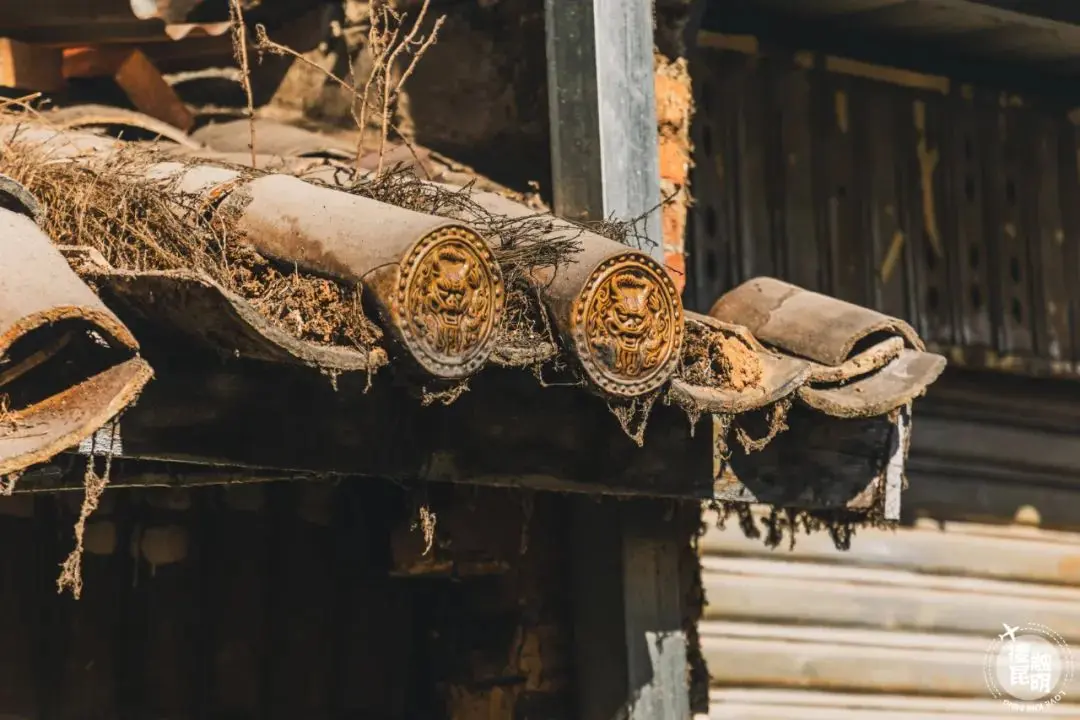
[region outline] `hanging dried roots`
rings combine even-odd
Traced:
[[[618,421],[622,429],[633,442],[639,447],[643,447],[645,431],[651,411],[662,391],[658,390],[639,397],[608,401],[608,407]]]
[[[13,495],[18,482],[22,475],[22,471],[18,471],[6,475],[0,476],[0,496],[9,496]]]
[[[68,589],[76,600],[81,597],[83,583],[81,563],[83,554],[84,537],[87,519],[97,509],[102,495],[109,482],[111,472],[112,456],[111,452],[106,455],[102,474],[98,475],[95,468],[95,458],[92,450],[87,459],[86,471],[84,477],[84,497],[79,516],[74,527],[75,547],[61,565],[61,571],[57,581],[57,590],[58,594]],[[110,448],[116,444],[114,438]]]
[[[827,532],[838,550],[848,551],[857,530],[862,528],[895,529],[897,522],[884,520],[876,513],[862,514],[847,510],[816,511],[787,508],[771,508],[767,514],[759,517],[754,512],[752,506],[746,503],[714,500],[709,503],[709,508],[717,514],[716,527],[725,530],[727,522],[733,515],[737,518],[741,530],[748,539],[760,539],[764,536],[764,544],[770,548],[779,547],[787,537],[789,551],[795,548],[797,537],[800,533],[808,535],[815,532]]]
[[[431,510],[428,504],[424,503],[419,506],[417,520],[412,524],[412,529],[420,529],[424,538],[425,548],[422,554],[424,556],[428,555],[433,548],[435,537],[437,518],[436,514]]]
[[[434,390],[430,390],[426,387],[421,390],[421,402],[422,406],[426,407],[438,402],[445,406],[449,406],[457,400],[469,390],[469,385],[467,380],[454,383],[445,389]]]
[[[761,438],[752,438],[742,424],[734,422],[735,435],[746,454],[763,450],[780,433],[788,429],[786,421],[792,402],[791,398],[786,398],[777,402],[769,409],[767,417],[767,430]]]

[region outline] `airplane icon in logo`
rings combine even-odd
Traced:
[[[1020,629],[1021,626],[1011,627],[1006,623],[1002,623],[1005,629],[1005,633],[999,635],[999,639],[1003,641],[1007,638],[1016,641],[1015,632]]]

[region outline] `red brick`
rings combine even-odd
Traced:
[[[689,168],[689,155],[686,145],[675,138],[669,136],[661,135],[659,139],[660,167],[660,175],[662,179],[670,180],[680,185],[684,185],[688,182]]]
[[[676,78],[664,75],[655,75],[655,88],[658,122],[682,129],[688,124],[689,109],[692,101],[691,89],[688,84]]]
[[[686,272],[685,255],[682,253],[665,253],[665,263],[668,273],[680,294],[683,292],[686,284]]]

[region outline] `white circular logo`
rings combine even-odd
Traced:
[[[1058,704],[1067,693],[1066,688],[1073,676],[1073,662],[1070,649],[1062,637],[1048,627],[1038,624],[1027,624],[1014,627],[1004,624],[1005,631],[991,645],[985,658],[984,671],[986,683],[993,696],[1019,712],[1037,712],[1048,706]]]

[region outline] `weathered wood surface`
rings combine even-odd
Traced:
[[[244,361],[210,365],[193,355],[182,368],[152,357],[160,375],[120,421],[121,450],[117,484],[181,486],[239,481],[252,482],[316,475],[342,475],[453,482],[603,494],[739,500],[863,510],[888,473],[886,463],[897,446],[891,421],[828,420],[807,411],[793,410],[787,429],[763,452],[747,454],[738,449],[727,463],[718,463],[708,415],[693,430],[684,411],[658,402],[650,415],[644,447],[637,447],[623,431],[604,401],[576,387],[541,386],[527,373],[492,369],[471,381],[470,390],[449,406],[421,404],[419,399],[383,379],[366,388],[366,376],[344,375],[334,382],[314,371]],[[80,486],[79,472],[61,461],[29,471],[18,490],[52,490]],[[751,434],[759,433],[752,420],[745,418]]]
[[[579,692],[579,717],[583,720],[678,720],[689,716],[686,637],[682,625],[683,608],[679,574],[679,542],[689,542],[689,538],[679,538],[676,524],[661,518],[663,507],[595,502],[580,497],[574,504],[572,521],[576,664]]]
[[[988,696],[982,673],[988,647],[1001,631],[1001,623],[1010,617],[1036,617],[1071,640],[1080,636],[1080,535],[1025,526],[995,526],[922,520],[894,531],[859,530],[847,552],[838,551],[826,536],[799,536],[793,550],[770,551],[732,527],[725,531],[710,529],[702,539],[703,582],[708,600],[701,632],[713,686],[710,707],[713,718],[805,719],[887,717],[897,720],[928,720],[941,717],[982,718]],[[1078,707],[1072,703],[1061,716],[1075,717]]]
[[[979,637],[924,635],[879,631],[708,621],[701,625],[702,648],[715,682],[731,685],[820,688],[858,692],[900,693],[973,696],[985,694],[986,688],[982,670],[989,641]]]
[[[923,60],[895,45],[893,67],[806,52],[804,26],[757,25],[761,38],[707,35],[701,49],[694,186],[703,188],[691,216],[689,309],[704,310],[723,291],[761,271],[775,255],[777,276],[907,319],[934,348],[952,350],[956,364],[1040,375],[1080,376],[1080,351],[1066,313],[1078,307],[1077,258],[1080,251],[1080,217],[1070,200],[1077,185],[1076,129],[1055,97],[1013,94],[1004,74],[977,68],[986,85],[963,84],[942,75],[925,75],[906,69]],[[862,51],[878,44],[832,34],[833,52],[856,43]],[[724,30],[738,33],[738,19]]]
[[[876,628],[904,632],[974,635],[992,639],[1000,630],[1002,619],[1015,615],[1021,597],[1024,616],[1036,617],[1071,642],[1080,640],[1080,587],[1059,587],[1032,585],[1028,583],[949,576],[927,576],[912,570],[872,569],[791,561],[781,556],[771,560],[726,556],[708,556],[703,559],[703,581],[709,601],[706,616],[710,620],[726,619],[747,622]]]
[[[897,477],[903,468],[888,463],[901,447],[902,426],[900,418],[843,419],[828,417],[797,405],[790,410],[786,421],[788,428],[760,451],[746,453],[734,437],[729,439],[730,453],[726,460],[719,458],[719,476],[714,488],[714,496],[720,499],[770,504],[789,507],[870,509],[878,493],[883,494],[891,478]],[[735,423],[746,423],[750,437],[763,436],[765,424],[760,418],[737,418]]]
[[[1019,543],[1011,537],[954,533],[924,527],[892,531],[866,529],[858,532],[849,551],[842,553],[836,550],[831,539],[822,533],[800,536],[794,551],[782,553],[782,557],[800,561],[822,562],[831,565],[851,564],[860,567],[915,571],[928,575],[954,575],[977,578],[1043,583],[1049,585],[1080,585],[1080,546],[1031,537]],[[701,539],[701,551],[706,554],[734,554],[759,558],[768,557],[777,558],[778,553],[767,548],[760,541],[746,538],[736,530],[728,532],[711,529]]]
[[[788,689],[763,689],[717,688],[710,692],[711,706],[709,716],[710,720],[864,720],[869,717],[882,720],[938,720],[943,717],[953,720],[1007,720],[1018,715],[998,700],[979,698],[928,697],[812,691]],[[1050,717],[1074,717],[1076,709],[1062,706],[1050,706],[1039,714]]]
[[[7,38],[0,38],[0,86],[23,90],[45,92],[54,92],[62,89],[64,85],[61,51],[57,48],[30,44]]]
[[[708,497],[711,488],[712,454],[708,432],[691,439],[689,423],[681,411],[661,406],[655,407],[645,448],[639,448],[623,433],[603,401],[571,387],[540,388],[528,374],[496,371],[472,381],[471,390],[450,406],[425,406],[388,382],[378,381],[365,393],[366,377],[342,376],[334,389],[330,379],[313,372],[297,372],[252,364],[236,364],[233,370],[162,372],[162,377],[122,419],[120,428],[125,457],[325,473],[533,487],[568,490]]]
[[[92,718],[359,718],[452,717],[464,720],[561,719],[571,717],[572,687],[568,497],[557,493],[527,493],[449,485],[410,491],[389,483],[294,483],[174,490],[108,490],[88,526],[83,561],[84,594],[80,601],[56,593],[57,566],[72,544],[72,527],[81,499],[77,494],[0,497],[0,537],[8,542],[0,556],[0,621],[7,642],[0,648],[0,718]],[[390,571],[390,537],[395,526],[410,527],[418,505],[426,499],[438,515],[434,541],[449,555],[467,530],[473,546],[461,545],[465,561],[476,547],[506,546],[507,571],[497,577],[426,579],[394,577]],[[486,521],[500,512],[519,521],[513,538]]]

